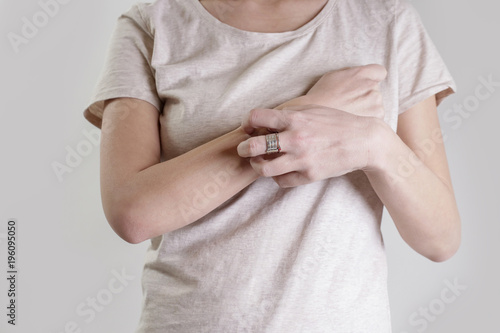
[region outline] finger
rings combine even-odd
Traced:
[[[270,109],[252,109],[249,113],[244,119],[242,123],[242,127],[246,133],[251,134],[258,128],[271,128],[276,129],[280,131],[284,130],[288,125],[286,114],[287,111]]]
[[[377,64],[369,64],[369,65],[362,66],[368,78],[369,78],[375,81],[380,82],[384,80],[387,76],[387,71],[384,66]]]
[[[299,168],[298,161],[290,155],[284,154],[278,154],[280,155],[275,155],[276,157],[270,159],[266,156],[258,156],[250,159],[250,163],[254,170],[260,175],[264,177],[273,177],[283,175],[295,171]]]
[[[381,119],[383,119],[385,115],[385,111],[383,105],[383,100],[382,96],[379,92],[374,90],[370,90],[362,96],[361,100],[362,102],[360,106],[368,112],[359,115],[366,116],[375,117]]]
[[[301,173],[296,171],[295,171],[293,172],[292,172],[277,176],[273,177],[274,181],[282,188],[286,188],[295,187],[312,183],[313,182]]]
[[[249,157],[255,157],[261,155],[266,155],[267,143],[265,135],[258,136],[252,137],[240,143],[237,147],[237,151],[240,157],[248,158]],[[280,147],[281,152],[286,152],[283,147],[286,147],[286,142],[289,141],[289,132],[282,132],[278,134],[278,142]],[[285,146],[282,144],[285,143]]]

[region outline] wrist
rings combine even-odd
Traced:
[[[315,103],[312,103],[312,99],[307,95],[302,95],[286,102],[276,107],[275,108],[275,109],[282,110],[288,107],[299,106],[310,105]]]
[[[367,173],[382,172],[387,169],[387,163],[389,163],[389,159],[397,144],[398,136],[390,127],[390,126],[381,119],[372,117],[367,117],[367,121],[369,122],[367,130],[366,157],[366,166],[361,169]]]

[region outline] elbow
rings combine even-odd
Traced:
[[[439,263],[446,261],[450,259],[458,252],[461,243],[461,239],[460,228],[457,231],[450,233],[445,237],[441,237],[438,241],[435,242],[435,246],[433,246],[433,250],[428,252],[429,253],[424,254],[428,259],[434,262]]]
[[[107,219],[110,225],[116,234],[121,238],[128,243],[133,244],[138,244],[148,239],[140,232],[140,228],[138,225],[138,221],[130,215],[126,213],[122,213]]]
[[[446,249],[447,250],[436,251],[430,254],[426,255],[427,258],[432,261],[438,263],[444,262],[450,259],[455,255],[458,250],[458,246],[456,249],[450,249],[452,250]]]
[[[129,228],[123,228],[125,229],[119,231],[115,231],[120,238],[121,238],[125,241],[130,244],[138,244],[148,239],[147,237],[144,237],[140,234],[134,231],[133,229]]]
[[[104,213],[109,224],[115,233],[126,242],[132,244],[138,244],[150,238],[147,234],[144,221],[137,209],[132,205],[122,203],[111,205],[104,205]]]
[[[122,194],[103,197],[103,205],[104,213],[109,224],[115,233],[126,242],[132,244],[137,244],[172,231],[182,226],[176,219],[180,216],[175,214],[163,214],[163,207],[158,208],[151,200],[142,195],[125,191]]]

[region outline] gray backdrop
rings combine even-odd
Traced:
[[[101,209],[98,167],[99,150],[97,131],[81,116],[103,64],[106,47],[117,17],[135,2],[130,0],[118,1],[76,0],[0,1],[1,93],[0,150],[2,155],[0,177],[0,332],[132,332],[139,318],[141,303],[140,275],[147,242],[137,245],[129,245],[116,236],[107,223]],[[389,281],[394,333],[433,332],[492,332],[498,329],[496,315],[499,311],[499,250],[500,212],[497,192],[500,187],[498,145],[500,137],[498,133],[500,94],[500,60],[498,5],[496,1],[435,0],[414,0],[414,4],[418,9],[429,32],[458,83],[459,91],[440,106],[440,114],[453,181],[463,223],[463,242],[458,254],[447,262],[436,264],[418,255],[401,240],[389,216],[385,214],[383,227],[390,267]],[[7,324],[8,286],[7,279],[7,223],[10,218],[17,219],[17,315],[15,327]]]

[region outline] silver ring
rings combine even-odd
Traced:
[[[265,136],[266,140],[266,154],[277,153],[281,152],[281,148],[279,142],[279,138],[278,133],[270,133],[272,134],[268,134]]]

